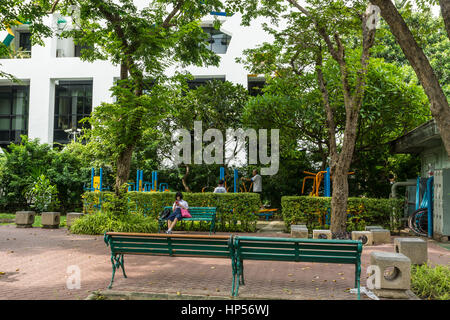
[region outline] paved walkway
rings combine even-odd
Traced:
[[[54,230],[37,228],[29,229],[20,229],[12,225],[0,226],[0,299],[85,299],[93,290],[105,290],[109,283],[111,276],[110,253],[101,236],[72,235],[65,228]],[[125,255],[125,266],[128,278],[124,279],[120,271],[116,275],[113,290],[143,292],[221,296],[228,297],[231,289],[231,268],[229,259],[179,258]],[[246,285],[240,287],[239,293],[241,297],[256,298],[264,297],[276,299],[356,299],[356,295],[346,292],[354,285],[354,266],[348,265],[280,262],[245,261],[245,275]],[[450,251],[429,240],[429,259],[436,264],[450,264]],[[365,271],[369,263],[371,250],[393,251],[393,243],[377,246],[365,247],[363,251],[361,284],[365,287],[366,279]],[[66,285],[68,275],[67,268],[72,265],[78,266],[81,271],[81,288],[69,290]],[[273,234],[265,233],[264,236],[290,236],[287,234]]]

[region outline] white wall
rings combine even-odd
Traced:
[[[113,102],[109,89],[113,84],[114,78],[119,76],[119,68],[106,61],[84,62],[74,57],[62,57],[56,58],[57,37],[44,39],[45,46],[33,46],[31,59],[0,59],[1,70],[11,74],[16,77],[30,82],[29,117],[28,133],[31,138],[40,138],[42,142],[53,143],[55,80],[84,80],[88,79],[93,81],[93,108],[103,102]],[[235,59],[241,55],[244,49],[253,48],[265,41],[269,41],[268,35],[262,31],[261,24],[264,20],[259,19],[249,27],[240,26],[241,15],[236,14],[231,17],[221,18],[224,22],[221,29],[232,36],[232,38],[226,54],[220,55],[221,61],[219,67],[190,67],[184,70],[174,65],[167,70],[167,75],[173,75],[175,71],[189,71],[193,76],[225,75],[226,80],[247,86],[247,72],[243,65],[237,64]],[[47,21],[49,25],[55,26],[55,18],[49,16]],[[205,23],[212,22],[215,17],[211,16],[204,19]],[[0,85],[5,84],[4,80],[0,79]],[[0,41],[3,41],[3,35]]]

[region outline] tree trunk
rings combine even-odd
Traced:
[[[118,158],[117,161],[117,171],[115,187],[115,194],[120,197],[120,188],[129,181],[128,180],[131,165],[131,161],[134,148],[134,145],[129,145],[120,153]]]
[[[186,192],[191,192],[191,191],[187,183],[187,178],[190,172],[190,166],[188,165],[186,165],[186,169],[185,174],[184,174],[182,179],[182,183],[184,187]]]
[[[442,0],[438,1],[440,2],[441,13],[445,24],[448,36],[450,39],[450,1],[448,0]]]
[[[448,101],[430,64],[422,49],[418,45],[404,20],[390,0],[370,0],[372,4],[376,5],[380,8],[382,16],[389,25],[392,32],[406,57],[417,74],[418,78],[426,93],[430,102],[431,113],[435,120],[440,132],[442,140],[448,156],[450,159],[450,107]],[[448,0],[441,0],[441,8],[448,10]],[[448,13],[443,11],[443,15]]]
[[[348,184],[347,176],[347,172],[341,165],[335,168],[332,181],[332,185],[333,191],[331,203],[331,231],[333,235],[337,235],[341,233],[346,231],[347,215]]]

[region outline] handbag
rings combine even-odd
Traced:
[[[181,214],[183,218],[190,218],[192,217],[187,209],[183,209],[182,207],[181,212]]]

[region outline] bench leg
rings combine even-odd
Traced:
[[[240,264],[241,272],[241,284],[244,285],[245,285],[244,278],[244,265],[242,259]]]
[[[235,284],[236,284],[235,293],[234,291],[234,296],[237,297],[238,295],[239,287],[240,279],[239,281],[241,272],[240,269],[240,264],[238,260],[236,263],[237,280]]]
[[[236,263],[234,258],[231,259],[232,269],[232,283],[231,296],[234,296],[235,292],[235,287],[237,272],[236,267]]]
[[[121,255],[120,261],[120,265],[121,265],[124,277],[125,278],[127,278],[127,276],[125,272],[124,265],[124,258],[122,253]]]
[[[359,264],[354,267],[356,267],[355,274],[355,286],[357,289],[357,297],[359,301],[360,299],[360,279],[361,267]]]
[[[108,289],[111,289],[113,283],[116,270],[117,269],[122,268],[123,274],[126,279],[127,277],[124,268],[124,261],[123,254],[119,254],[121,255],[111,255],[112,271],[112,276]]]
[[[115,256],[111,255],[112,271],[112,277],[110,283],[108,287],[108,289],[111,289],[113,282],[115,274],[116,267],[114,261],[114,257]]]

